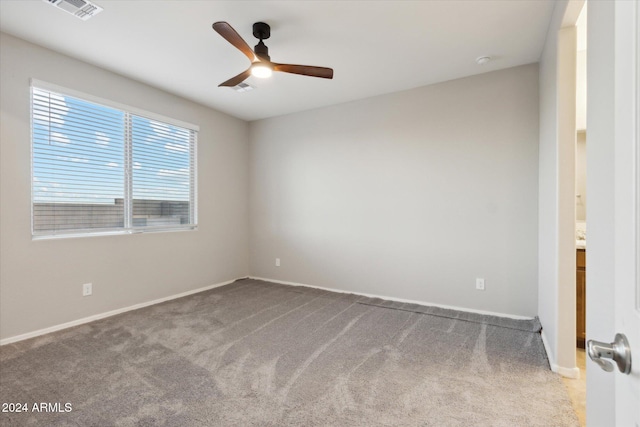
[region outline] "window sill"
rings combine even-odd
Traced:
[[[196,231],[198,230],[197,225],[192,226],[169,228],[143,228],[145,229],[138,228],[114,231],[113,230],[107,231],[75,232],[52,234],[32,234],[32,241],[47,240],[74,238],[99,237],[106,236],[143,234],[154,233],[173,232]]]

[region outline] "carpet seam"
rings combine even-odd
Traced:
[[[450,319],[462,321],[471,323],[494,326],[506,329],[522,331],[522,332],[539,333],[541,330],[534,330],[512,327],[497,324],[490,322],[484,322],[456,317],[439,314],[421,312],[421,311],[414,310],[397,307],[389,307],[382,305],[364,302],[355,301],[358,304],[388,309],[408,312],[437,317]]]
[[[364,305],[383,308],[408,312],[437,317],[462,321],[470,323],[489,325],[506,329],[540,334],[542,328],[540,327],[534,330],[507,326],[490,322],[485,322],[469,319],[460,318],[460,317],[449,316],[442,314],[427,313],[422,311],[408,309],[400,307],[390,307],[388,306],[360,301],[356,301],[353,303]],[[287,291],[302,294],[309,293],[295,289],[287,289]],[[329,291],[323,291],[329,294],[332,293]],[[329,299],[329,296],[322,296]],[[356,295],[354,294],[344,294],[347,295]],[[484,315],[478,314],[479,317]]]

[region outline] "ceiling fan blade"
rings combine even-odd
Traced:
[[[333,69],[324,67],[310,66],[301,65],[285,64],[281,64],[273,63],[274,71],[286,72],[296,74],[329,79],[333,79]]]
[[[252,62],[256,60],[256,56],[251,48],[233,28],[231,25],[223,21],[215,22],[212,26],[214,30],[235,47],[247,56]]]
[[[251,67],[243,72],[222,83],[217,86],[222,87],[233,87],[244,81],[246,79],[251,75]]]

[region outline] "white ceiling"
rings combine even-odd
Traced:
[[[0,0],[0,30],[246,120],[255,120],[369,97],[538,61],[541,53],[554,4],[553,0],[337,1],[151,1],[94,0],[104,11],[85,22],[40,0]],[[274,62],[332,67],[335,73],[333,80],[278,73],[266,80],[250,77],[247,81],[257,90],[240,93],[217,85],[247,68],[249,60],[211,29],[214,21],[228,21],[252,48],[257,42],[252,33],[252,24],[261,20],[271,25],[271,38],[265,42]],[[494,60],[482,66],[475,64],[475,58],[489,54]]]

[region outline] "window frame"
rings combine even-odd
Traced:
[[[116,235],[126,235],[144,233],[187,231],[196,231],[198,227],[198,140],[199,126],[194,124],[165,116],[128,105],[36,79],[31,78],[29,87],[30,159],[30,187],[31,194],[30,203],[31,236],[32,240],[41,240]],[[34,208],[35,204],[34,193],[34,109],[33,101],[34,88],[63,96],[67,96],[109,108],[116,109],[125,114],[128,118],[123,125],[129,129],[125,129],[125,139],[123,156],[125,163],[124,173],[125,177],[124,186],[124,223],[122,228],[80,229],[36,232],[34,226]],[[190,175],[190,200],[189,207],[191,223],[186,225],[134,226],[133,221],[133,196],[131,190],[133,183],[132,155],[134,145],[130,132],[131,115],[193,131],[193,140],[192,149],[189,153]]]

